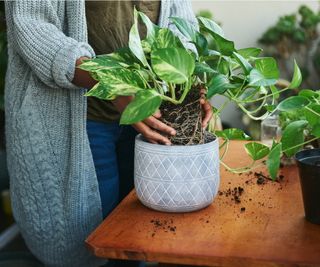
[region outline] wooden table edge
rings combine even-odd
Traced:
[[[184,265],[207,266],[218,266],[231,267],[291,267],[293,266],[298,267],[320,267],[320,263],[318,264],[303,262],[280,261],[276,263],[261,259],[252,259],[237,257],[229,257],[226,261],[226,257],[219,257],[215,256],[211,257],[205,256],[201,256],[201,262],[199,259],[192,257],[185,257],[187,256],[175,253],[170,253],[148,252],[148,256],[144,251],[140,251],[122,248],[117,249],[113,248],[103,247],[104,248],[95,247],[90,244],[90,235],[85,241],[87,247],[96,257],[106,259],[138,260],[139,261],[154,262],[174,264],[182,264],[178,259],[183,256],[184,260]]]

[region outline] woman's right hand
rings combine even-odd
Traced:
[[[159,120],[161,115],[159,111],[153,115],[140,122],[131,125],[140,133],[151,143],[158,144],[158,143],[168,145],[172,145],[169,139],[159,133],[160,132],[166,135],[175,135],[176,131]],[[129,96],[121,96],[116,98],[116,99],[112,101],[114,105],[121,113],[131,101],[133,97]]]

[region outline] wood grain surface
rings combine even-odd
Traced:
[[[320,225],[311,224],[304,219],[304,211],[297,170],[295,166],[281,168],[281,174],[285,177],[279,182],[273,182],[266,179],[263,184],[258,184],[255,172],[265,171],[263,166],[252,173],[239,175],[228,172],[221,166],[221,181],[219,194],[210,206],[197,212],[176,214],[153,211],[142,205],[137,198],[135,192],[131,192],[101,225],[87,238],[86,243],[96,256],[106,258],[130,259],[168,263],[204,266],[228,266],[232,267],[269,266],[320,266]],[[235,167],[242,166],[250,162],[243,149],[244,142],[236,141],[231,143],[226,162]],[[234,189],[243,188],[243,192],[234,194]]]

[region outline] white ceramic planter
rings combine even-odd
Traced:
[[[145,205],[156,210],[170,212],[187,212],[197,210],[205,207],[211,204],[218,191],[220,181],[219,168],[219,146],[218,139],[205,144],[188,146],[168,146],[152,144],[144,141],[142,135],[136,136],[135,151],[135,177],[134,175],[136,193],[141,202]]]

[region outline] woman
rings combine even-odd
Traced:
[[[11,181],[11,195],[14,215],[29,249],[47,266],[98,266],[101,262],[86,249],[84,241],[88,235],[101,221],[103,217],[102,210],[106,216],[119,200],[117,191],[110,200],[103,197],[115,187],[104,184],[105,178],[97,178],[94,162],[104,157],[98,153],[100,144],[94,136],[99,130],[92,119],[88,124],[90,141],[93,148],[91,153],[87,131],[87,100],[84,96],[85,90],[95,84],[88,74],[76,68],[83,58],[91,58],[95,56],[94,50],[88,43],[87,37],[86,4],[84,0],[62,0],[58,1],[48,0],[19,0],[6,2],[6,11],[8,34],[8,44],[9,61],[6,80],[6,125],[8,162]],[[190,3],[184,0],[178,1],[161,1],[159,9],[158,24],[163,27],[171,27],[168,17],[179,16],[194,21]],[[143,134],[152,142],[168,143],[167,139],[157,134],[153,129],[159,129],[165,132],[174,134],[173,129],[163,125],[154,116],[132,126]],[[131,99],[119,98],[113,103],[120,113]],[[115,125],[114,143],[119,140],[121,132]],[[204,125],[210,116],[207,102],[204,106],[207,113]],[[115,152],[108,152],[112,157],[116,159]],[[131,129],[131,141],[134,134]],[[98,176],[101,169],[97,167]],[[131,188],[126,187],[124,193]]]

